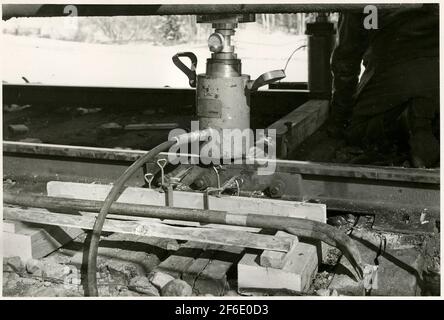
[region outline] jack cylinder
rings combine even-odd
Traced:
[[[177,53],[173,58],[174,64],[187,75],[190,85],[196,87],[196,105],[200,128],[205,129],[209,128],[217,130],[220,134],[220,141],[212,141],[212,144],[221,146],[219,157],[225,159],[234,159],[243,157],[247,151],[245,139],[242,139],[242,146],[237,145],[231,134],[225,135],[223,129],[235,129],[244,130],[250,128],[250,93],[265,85],[284,78],[285,74],[283,70],[275,70],[263,74],[254,81],[250,80],[250,76],[242,73],[241,60],[237,58],[231,38],[235,33],[237,22],[245,22],[250,21],[252,17],[233,16],[222,19],[213,22],[214,33],[209,36],[208,43],[209,49],[212,53],[206,64],[206,73],[196,75],[197,58],[192,52]],[[191,68],[186,67],[180,60],[180,56],[191,59]]]

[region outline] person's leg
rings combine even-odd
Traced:
[[[374,116],[357,116],[353,117],[350,127],[348,128],[347,137],[348,142],[353,145],[358,145],[365,148],[377,146],[381,149],[394,143],[399,141],[401,136],[405,133],[399,123],[400,116],[407,107],[403,102],[396,107],[385,112]],[[361,100],[362,103],[365,103],[365,100]]]
[[[397,141],[402,134],[398,121],[402,112],[407,108],[408,96],[401,94],[397,94],[395,90],[391,90],[390,86],[383,86],[389,82],[376,76],[362,92],[357,100],[351,120],[350,126],[347,129],[347,139],[350,144],[360,146],[366,148],[377,146],[382,147]]]
[[[440,152],[440,145],[438,140],[433,133],[433,125],[435,110],[439,110],[439,101],[437,97],[433,98],[426,98],[422,97],[412,99],[404,115],[408,126],[408,131],[411,159],[413,166],[418,167],[431,167],[435,165],[439,162]]]
[[[389,69],[377,69],[373,68],[365,73],[372,76],[360,80],[358,93],[351,117],[350,124],[347,130],[346,136],[349,143],[363,147],[367,147],[387,139],[389,135],[386,128],[393,128],[389,124],[395,120],[402,111],[402,105],[408,99],[405,94],[400,92],[399,73],[403,72],[396,67]]]
[[[421,98],[414,98],[409,101],[385,113],[371,117],[354,117],[347,135],[349,144],[358,145],[366,149],[371,149],[388,150],[391,145],[395,144],[409,146],[411,164],[415,167],[432,167],[439,164],[440,148],[439,141],[434,134],[433,124],[436,119],[430,117],[424,110],[434,103],[433,99]]]
[[[347,131],[347,135],[349,143],[362,146],[380,145],[386,143],[390,140],[399,137],[410,145],[413,165],[418,166],[431,166],[439,157],[439,143],[432,133],[432,120],[439,111],[439,96],[437,70],[438,70],[436,60],[430,59],[419,59],[408,64],[397,65],[391,68],[377,71],[359,96],[353,111],[351,123]],[[406,130],[402,132],[398,131],[404,122]]]

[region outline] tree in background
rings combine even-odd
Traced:
[[[306,22],[310,22],[314,20],[316,14],[310,13],[297,13],[293,14],[256,14],[256,22],[260,24],[269,34],[276,31],[281,31],[293,34],[300,35],[305,34],[305,26]]]
[[[64,30],[64,19],[72,19],[67,17],[63,18],[43,18],[39,20],[25,18],[11,19],[3,23],[3,32],[16,35],[24,35],[42,37],[54,39],[73,41],[100,43],[113,43],[122,44],[132,42],[147,42],[165,45],[173,45],[179,43],[205,40],[212,31],[211,24],[196,24],[196,16],[139,16],[117,17],[78,17],[78,28],[75,32]],[[256,21],[267,33],[278,31],[299,35],[305,33],[305,23],[314,20],[314,14],[296,13],[298,14],[256,14]],[[335,14],[331,19],[335,21]],[[246,27],[242,23],[241,28]]]
[[[180,19],[179,16],[174,16],[172,15],[168,16],[161,17],[165,19],[161,27],[163,38],[170,41],[178,41],[182,38],[181,29]]]

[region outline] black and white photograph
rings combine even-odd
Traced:
[[[274,299],[302,299],[441,298],[440,256],[440,3],[390,2],[381,3],[308,1],[224,3],[198,2],[149,3],[113,2],[48,3],[3,1],[0,44],[2,91],[2,166],[1,295],[3,299],[60,299],[167,300],[176,298],[220,301],[218,310],[182,305],[171,313],[209,317],[212,312],[227,315],[271,315],[266,301]],[[252,297],[259,300],[257,304],[241,304]]]

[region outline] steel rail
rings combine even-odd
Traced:
[[[440,169],[414,169],[367,166],[353,166],[337,164],[277,160],[275,174],[268,176],[257,176],[255,165],[226,165],[221,173],[223,181],[234,176],[242,175],[244,180],[241,190],[243,195],[253,194],[257,191],[264,191],[277,180],[282,187],[281,199],[296,201],[313,201],[326,204],[328,209],[332,210],[357,214],[373,214],[388,227],[411,233],[432,232],[432,222],[428,224],[421,224],[421,214],[427,213],[427,220],[434,221],[440,219]],[[28,143],[5,141],[3,145],[3,178],[22,181],[25,188],[39,188],[40,192],[44,192],[47,181],[53,180],[88,183],[113,183],[127,167],[146,152],[138,150],[125,150]],[[156,163],[148,164],[145,171],[140,170],[128,181],[128,185],[141,186],[144,180],[143,175],[148,171],[157,173],[158,168]],[[165,158],[168,154],[163,153],[158,156]]]
[[[372,180],[379,180],[422,183],[435,185],[440,183],[439,169],[418,169],[394,167],[361,166],[355,165],[347,165],[288,160],[275,160],[275,161],[277,171],[282,172],[350,178],[360,178]],[[14,153],[33,155],[52,156],[100,160],[125,161],[130,162],[134,161],[146,152],[142,150],[124,150],[105,148],[32,143],[9,141],[3,141],[3,152],[7,154]],[[246,169],[254,165],[227,165],[226,168],[239,168]],[[168,156],[168,153],[161,153],[162,158]]]
[[[241,175],[244,182],[241,187],[241,196],[250,196],[258,191],[264,191],[277,181],[282,188],[281,200],[312,201],[325,204],[329,211],[349,212],[355,214],[368,214],[375,215],[375,225],[382,229],[408,233],[433,233],[433,226],[440,217],[440,170],[352,166],[335,164],[277,160],[276,172],[269,176],[258,176],[254,165],[226,165],[221,172],[222,181]],[[34,192],[46,192],[46,183],[53,180],[88,183],[113,183],[128,166],[143,155],[146,151],[134,150],[124,150],[15,142],[5,141],[3,145],[3,179],[10,179],[18,182],[16,187]],[[141,186],[144,182],[144,172],[157,172],[158,166],[152,162],[143,170],[136,172],[127,184],[133,186]],[[424,213],[429,223],[423,225]],[[168,155],[163,153],[158,156],[164,158]]]

